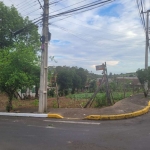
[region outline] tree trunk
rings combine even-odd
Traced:
[[[38,98],[38,86],[36,84],[35,89],[35,98]]]
[[[9,100],[7,106],[7,108],[6,108],[9,113],[13,108],[12,103],[13,96],[11,95],[9,95]]]

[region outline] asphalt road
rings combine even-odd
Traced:
[[[42,118],[13,117],[8,117],[0,116],[0,150],[150,150],[150,112],[148,114],[135,118],[123,120],[111,121],[104,121],[70,120],[66,120]]]

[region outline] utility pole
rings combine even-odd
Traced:
[[[49,16],[49,0],[44,0],[43,17],[43,34],[41,38],[42,42],[42,46],[41,59],[41,65],[40,82],[40,87],[39,104],[39,112],[42,113],[47,112],[47,86],[48,70],[48,42],[49,36],[48,38],[49,32],[48,26]]]
[[[150,10],[148,10],[144,13],[146,13],[146,40],[145,53],[145,70],[148,70],[148,54],[149,40],[149,35],[148,37],[149,33],[149,14]],[[144,84],[145,94],[146,97],[148,94],[148,82],[147,80]]]
[[[149,31],[149,14],[150,10],[147,10],[146,15],[147,13],[146,17],[147,15],[146,20],[146,41],[145,54],[145,69],[148,69],[148,54],[149,40],[149,35],[148,37]]]
[[[108,80],[107,70],[106,61],[105,63],[105,71],[104,69],[105,82],[106,91],[107,103],[109,105],[111,105],[110,90]]]

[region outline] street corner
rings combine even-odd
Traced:
[[[110,115],[90,115],[85,117],[84,119],[93,120],[113,120],[126,119],[135,117],[148,113],[150,108],[150,101],[149,101],[147,106],[144,108],[140,110],[133,112],[124,114]]]
[[[59,114],[53,114],[49,113],[48,112],[47,117],[50,118],[63,119],[64,117]]]

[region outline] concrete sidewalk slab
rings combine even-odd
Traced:
[[[150,100],[150,97],[145,98],[143,94],[138,94],[133,96],[119,101],[113,105],[108,107],[98,108],[48,108],[48,114],[40,114],[39,115],[38,110],[34,109],[33,111],[28,109],[29,110],[23,109],[19,109],[19,113],[11,113],[1,112],[0,115],[11,116],[16,116],[35,117],[44,117],[57,118],[76,119],[83,119],[87,116],[92,115],[99,115],[97,116],[104,115],[117,115],[131,113],[144,109],[149,103],[150,106],[149,98]],[[28,110],[28,114],[23,112],[27,112]],[[33,112],[34,113],[29,113],[29,112]],[[130,114],[129,115],[130,117]]]

